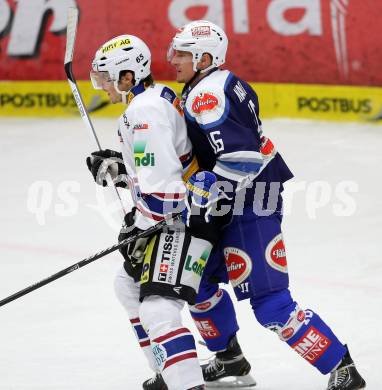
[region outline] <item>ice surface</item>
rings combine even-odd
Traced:
[[[283,221],[292,293],[301,306],[315,309],[332,327],[343,341],[349,344],[352,355],[371,390],[379,390],[382,386],[382,375],[379,371],[382,348],[380,333],[382,318],[382,268],[381,247],[382,225],[382,126],[370,124],[352,124],[283,120],[269,120],[264,122],[264,129],[278,147],[297,177],[286,188],[287,215]],[[84,162],[87,153],[95,149],[95,145],[80,119],[66,120],[2,119],[0,121],[1,203],[0,234],[0,299],[52,274],[115,242],[120,218],[113,190],[104,191],[94,184]],[[121,262],[119,255],[113,254],[0,308],[0,390],[121,390],[140,389],[142,381],[151,374],[137,345],[127,317],[114,296],[113,277]],[[259,390],[325,390],[327,380],[279,340],[276,335],[262,328],[255,320],[246,301],[236,305],[241,327],[239,338],[246,355],[252,364]],[[103,147],[117,147],[115,120],[96,120],[95,125]],[[105,201],[110,213],[107,218],[101,213]],[[208,351],[201,346],[200,357],[209,357]],[[195,331],[186,311],[185,321]],[[292,197],[292,191],[303,188]]]

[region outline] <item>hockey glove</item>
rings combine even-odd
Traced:
[[[124,267],[127,273],[137,282],[140,278],[141,273],[142,269],[142,264],[144,259],[146,247],[151,237],[143,237],[145,238],[140,238],[131,243],[126,245],[119,249],[120,252],[125,260]],[[127,213],[124,219],[124,224],[122,227],[118,237],[118,241],[120,242],[128,238],[136,235],[143,231],[135,226],[135,217],[136,209],[135,207],[128,213]]]
[[[87,157],[86,162],[89,169],[96,183],[103,186],[107,186],[106,176],[109,174],[117,187],[127,188],[127,182],[126,177],[120,177],[120,175],[126,175],[126,170],[125,166],[123,162],[122,154],[113,150],[106,149],[91,153],[91,156]]]
[[[182,220],[186,226],[191,227],[210,222],[210,215],[212,207],[218,200],[218,196],[220,191],[216,184],[216,176],[211,172],[207,171],[203,171],[192,175],[185,184],[186,186],[185,207],[182,212]]]

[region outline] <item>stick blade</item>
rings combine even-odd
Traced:
[[[67,37],[64,64],[68,64],[68,63],[72,62],[75,42],[78,22],[78,18],[79,14],[78,8],[73,7],[69,7],[71,8],[68,8],[67,31]]]

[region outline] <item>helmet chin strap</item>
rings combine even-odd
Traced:
[[[216,67],[214,64],[212,64],[206,68],[202,70],[200,70],[198,71],[202,74],[207,72],[212,69]],[[194,71],[196,67],[196,64],[194,64]]]
[[[185,86],[188,87],[186,86],[192,85],[192,84],[195,80],[201,73],[201,71],[197,69],[191,79],[187,82]]]
[[[207,72],[212,69],[216,67],[212,62],[211,65],[206,68],[202,70],[198,69],[197,66],[197,65],[201,58],[201,56],[199,60],[198,61],[195,57],[195,55],[193,52],[193,60],[192,58],[193,66],[193,70],[202,74]]]
[[[117,92],[121,95],[122,99],[122,103],[127,104],[127,96],[133,86],[128,90],[127,91],[123,91],[119,90],[118,85],[118,81],[114,81],[114,87]]]
[[[186,83],[185,87],[192,85],[198,77],[199,76],[203,74],[207,75],[210,71],[212,71],[217,68],[213,65],[210,66],[205,69],[201,70],[196,68],[196,64],[194,62],[194,66],[193,69],[195,73],[194,74],[190,80]]]

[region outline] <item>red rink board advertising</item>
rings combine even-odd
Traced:
[[[68,6],[77,6],[80,10],[80,22],[75,54],[74,67],[78,79],[88,79],[91,60],[97,48],[104,42],[114,36],[127,33],[137,35],[144,39],[152,50],[154,75],[156,79],[174,80],[174,72],[165,59],[168,45],[177,28],[191,20],[205,18],[218,24],[226,30],[229,40],[227,67],[248,81],[266,82],[365,85],[382,86],[380,67],[382,60],[382,47],[380,43],[380,23],[379,18],[382,13],[382,2],[378,0],[359,1],[349,0],[163,0],[154,0],[121,2],[112,0],[0,0],[0,80],[65,80],[62,64],[65,48],[66,14]]]

